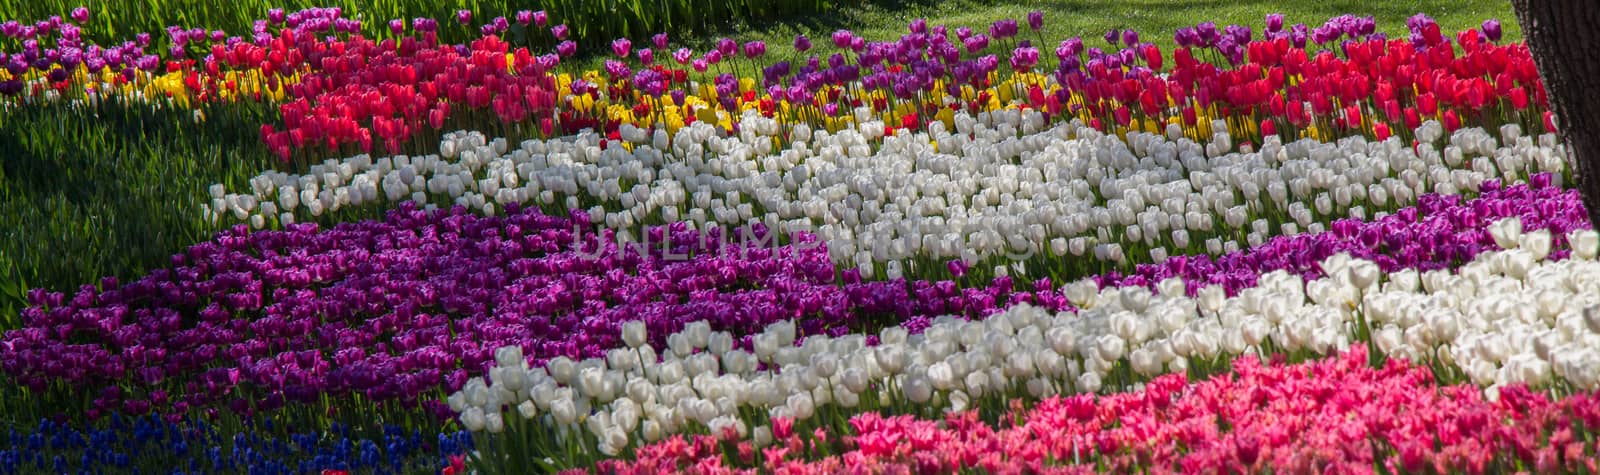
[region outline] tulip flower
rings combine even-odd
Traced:
[[[611,46],[612,51],[615,56],[625,59],[630,56],[632,45],[631,40],[624,38],[619,38],[612,41]]]
[[[757,40],[746,43],[743,46],[743,52],[746,58],[751,59],[757,58],[763,56],[766,52],[766,45],[764,41]]]
[[[1503,34],[1500,22],[1496,19],[1490,19],[1483,21],[1481,28],[1484,35],[1490,42],[1498,42],[1501,38]]]

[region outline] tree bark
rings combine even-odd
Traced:
[[[1567,147],[1569,168],[1576,171],[1576,186],[1580,193],[1592,226],[1600,230],[1600,0],[1511,0],[1522,31],[1547,93],[1551,109],[1558,119],[1558,129]]]

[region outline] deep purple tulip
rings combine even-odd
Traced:
[[[808,37],[802,34],[796,36],[793,45],[796,51],[802,53],[809,51],[813,46],[812,42]]]
[[[472,16],[472,11],[463,9],[456,12],[456,19],[460,24],[465,25],[470,23]]]
[[[993,23],[990,28],[990,35],[996,39],[1006,39],[1016,36],[1019,31],[1017,21],[1013,19],[1002,19]]]
[[[1122,32],[1122,40],[1126,46],[1131,47],[1139,43],[1139,36],[1136,30],[1129,29]]]
[[[85,7],[80,6],[75,8],[71,11],[70,16],[74,21],[81,24],[88,22],[90,15],[90,11]]]
[[[525,27],[529,25],[533,22],[533,12],[529,10],[523,10],[517,12],[515,16],[517,23]]]
[[[652,42],[656,49],[667,49],[669,42],[669,38],[667,33],[663,32],[662,33],[658,33],[652,36]]]
[[[1215,23],[1208,21],[1196,25],[1195,31],[1199,40],[1198,46],[1203,47],[1210,47],[1214,45],[1218,38],[1218,31]]]
[[[1484,35],[1490,42],[1498,42],[1502,37],[1503,33],[1501,23],[1496,19],[1488,19],[1483,22],[1481,28]]]
[[[1285,15],[1281,13],[1274,13],[1266,15],[1265,19],[1266,31],[1272,33],[1277,33],[1283,30]]]
[[[282,24],[285,19],[285,11],[280,8],[269,9],[268,16],[269,21],[274,24]]]
[[[1044,16],[1042,11],[1035,10],[1028,13],[1027,16],[1027,22],[1031,30],[1038,31],[1042,29],[1044,20]]]
[[[394,35],[399,35],[403,34],[405,27],[405,21],[401,19],[391,19],[388,25],[390,32]]]
[[[543,10],[533,12],[533,22],[535,26],[540,28],[545,27],[548,23],[548,16],[547,12]]]
[[[926,18],[917,18],[909,23],[908,28],[909,32],[916,34],[926,34],[928,29],[928,24]]]

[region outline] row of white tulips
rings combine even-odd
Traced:
[[[1573,258],[1547,262],[1551,238],[1544,230],[1521,234],[1520,223],[1512,219],[1495,224],[1497,240],[1510,249],[1488,252],[1455,271],[1402,271],[1385,274],[1373,263],[1338,254],[1322,263],[1328,277],[1308,282],[1279,270],[1261,277],[1257,286],[1228,297],[1220,287],[1204,287],[1191,299],[1177,278],[1161,282],[1154,291],[1141,287],[1100,289],[1090,280],[1067,285],[1067,296],[1081,311],[1052,314],[1024,304],[977,322],[942,316],[920,335],[895,326],[880,331],[878,345],[868,347],[866,335],[797,337],[793,322],[776,323],[753,337],[753,352],[735,348],[735,337],[698,322],[669,337],[663,350],[649,346],[642,322],[625,323],[621,330],[626,347],[613,350],[605,357],[580,361],[556,358],[543,367],[530,367],[518,347],[501,348],[487,379],[475,378],[447,400],[469,430],[502,433],[513,416],[518,430],[541,430],[567,444],[580,437],[608,457],[629,446],[685,431],[734,432],[761,445],[770,442],[767,417],[791,417],[802,422],[824,413],[837,418],[859,411],[932,412],[1002,406],[1012,397],[1133,389],[1157,374],[1192,370],[1215,372],[1239,355],[1280,353],[1303,359],[1331,354],[1361,342],[1366,327],[1374,352],[1460,371],[1494,398],[1502,385],[1518,383],[1572,390],[1600,390],[1600,246],[1600,235],[1588,230],[1572,232]]]
[[[665,131],[623,127],[629,142],[605,144],[593,133],[552,141],[528,140],[517,146],[476,133],[453,133],[444,138],[439,155],[373,158],[364,155],[317,165],[304,175],[268,171],[252,180],[249,191],[212,186],[207,216],[248,222],[257,227],[356,206],[412,200],[428,206],[458,204],[489,213],[508,203],[589,209],[595,225],[630,231],[641,225],[688,220],[699,229],[764,222],[781,232],[814,231],[824,238],[836,262],[898,277],[923,257],[938,262],[960,257],[970,263],[1005,255],[1018,262],[1033,256],[1091,256],[1105,262],[1162,260],[1170,253],[1221,253],[1259,244],[1274,235],[1321,231],[1330,220],[1346,217],[1367,218],[1413,203],[1418,194],[1471,192],[1488,178],[1517,179],[1539,171],[1562,172],[1564,151],[1553,136],[1524,137],[1516,125],[1503,126],[1496,137],[1481,129],[1463,129],[1445,138],[1438,123],[1426,122],[1416,133],[1424,141],[1415,148],[1396,139],[1376,143],[1357,137],[1326,144],[1307,139],[1282,145],[1271,137],[1256,151],[1220,153],[1214,145],[1231,140],[1223,132],[1202,145],[1169,130],[1169,136],[1132,132],[1126,141],[1074,122],[1035,131],[1025,113],[957,115],[955,134],[935,122],[928,131],[884,136],[881,123],[871,121],[834,135],[794,125],[786,148],[777,149],[778,123],[759,116],[745,116],[739,135],[724,136],[704,123],[682,128],[670,141]]]

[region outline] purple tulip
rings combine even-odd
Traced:
[[[577,44],[569,40],[567,41],[562,41],[557,47],[557,52],[560,57],[572,57],[577,51]]]
[[[1027,22],[1031,30],[1036,31],[1037,32],[1043,28],[1044,16],[1042,11],[1035,10],[1028,13],[1027,16]]]
[[[397,36],[403,34],[405,27],[405,21],[401,19],[392,19],[388,24],[389,29],[392,34]]]
[[[273,24],[282,24],[285,19],[285,11],[280,8],[273,8],[268,11],[268,19]]]
[[[1277,33],[1283,30],[1285,15],[1281,13],[1272,13],[1265,16],[1266,31],[1270,33]]]
[[[525,27],[529,25],[533,22],[533,12],[529,10],[523,10],[517,12],[515,16],[517,23]]]
[[[964,41],[964,47],[969,54],[975,54],[987,48],[990,42],[989,38],[983,34],[977,34]]]
[[[1025,46],[1014,49],[1010,59],[1010,63],[1013,69],[1020,72],[1031,70],[1033,66],[1037,64],[1040,52],[1037,49],[1030,46]]]
[[[552,27],[550,31],[556,40],[566,40],[569,33],[568,25],[562,24]]]
[[[456,18],[458,22],[463,25],[469,24],[471,20],[472,16],[472,12],[468,10],[463,9],[456,12]]]
[[[1239,45],[1248,44],[1253,38],[1253,32],[1250,27],[1243,25],[1228,25],[1224,31],[1224,35],[1232,40],[1232,43]]]
[[[80,6],[75,8],[71,11],[70,16],[74,21],[81,24],[88,22],[90,15],[90,11],[85,7]]]
[[[802,53],[809,51],[813,45],[811,40],[803,34],[801,34],[796,36],[793,45],[796,51]]]
[[[625,38],[617,38],[611,44],[611,49],[615,56],[625,59],[630,56],[632,44],[630,39]]]
[[[1134,30],[1130,29],[1122,32],[1122,40],[1126,46],[1131,47],[1139,43],[1139,34]]]
[[[535,26],[541,28],[545,27],[548,23],[548,16],[547,12],[543,10],[533,12],[533,22]]]
[[[636,55],[642,65],[649,66],[653,64],[654,59],[652,50],[648,48],[642,48],[637,50]]]
[[[908,26],[909,33],[920,34],[926,34],[928,29],[928,24],[926,18],[918,18],[911,21]]]
[[[752,59],[763,56],[766,52],[766,45],[764,41],[757,40],[743,44],[743,52],[746,58]]]
[[[1501,23],[1496,19],[1491,18],[1482,22],[1481,28],[1484,35],[1490,42],[1498,42],[1502,37],[1503,33]]]
[[[841,29],[832,33],[831,38],[834,44],[837,48],[844,49],[850,48],[853,36],[853,35],[850,31]]]
[[[652,36],[652,42],[657,49],[665,49],[668,47],[669,39],[667,33],[663,32],[662,33],[658,33]]]
[[[990,35],[996,39],[1006,39],[1016,36],[1019,30],[1017,21],[1013,19],[1002,19],[993,23],[990,28]]]
[[[428,18],[422,18],[414,18],[411,23],[413,30],[420,32],[432,32],[437,30],[437,23],[435,20]]]
[[[738,51],[739,47],[737,42],[729,38],[722,38],[717,41],[716,46],[717,51],[721,53],[722,56],[734,56]]]
[[[693,57],[693,52],[688,48],[680,48],[671,55],[674,61],[681,65],[689,64]]]

